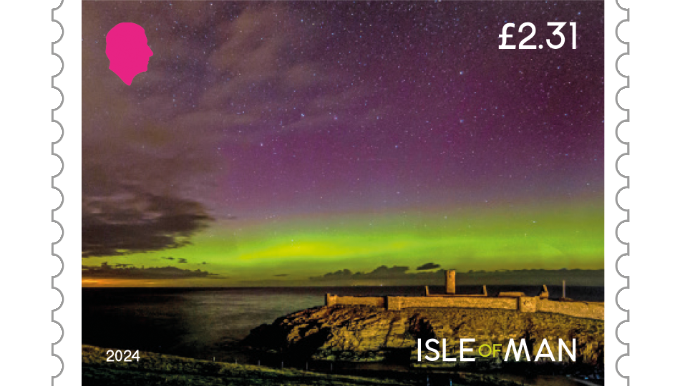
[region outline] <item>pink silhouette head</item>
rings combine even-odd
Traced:
[[[131,85],[133,78],[140,73],[147,71],[149,58],[154,54],[147,43],[147,39],[144,29],[135,23],[125,22],[116,25],[109,31],[106,37],[106,54],[110,62],[109,69],[119,76],[122,81],[128,85]]]

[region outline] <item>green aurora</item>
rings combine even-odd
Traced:
[[[135,254],[106,258],[110,265],[127,264],[150,267],[171,265],[164,257],[172,257],[177,261],[188,261],[184,264],[170,263],[180,268],[205,270],[217,275],[207,278],[185,280],[181,282],[157,281],[153,284],[228,286],[263,285],[267,279],[275,284],[287,285],[329,272],[350,268],[354,271],[368,272],[381,265],[416,267],[429,262],[464,272],[472,270],[531,269],[603,269],[603,225],[602,206],[585,202],[583,206],[539,205],[490,207],[486,205],[450,211],[407,211],[386,213],[321,215],[262,221],[246,221],[236,220],[217,222],[192,238],[192,244],[160,252]],[[132,285],[127,281],[89,282],[85,280],[83,285]],[[101,258],[86,258],[83,263],[100,262]]]

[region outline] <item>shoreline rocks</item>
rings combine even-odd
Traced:
[[[324,306],[296,312],[255,328],[242,342],[245,346],[275,354],[329,361],[370,362],[382,362],[404,364],[414,367],[462,367],[468,369],[492,369],[533,366],[544,368],[573,370],[582,367],[596,371],[604,366],[604,321],[571,317],[564,315],[548,313],[524,313],[507,310],[456,308],[416,308],[393,311],[373,307],[357,306]],[[417,362],[417,339],[446,339],[446,356],[458,358],[457,362]],[[540,358],[538,362],[533,361],[544,339],[546,339],[554,356],[558,359],[558,340],[562,339],[567,347],[572,348],[572,339],[576,339],[576,362],[571,362],[566,354],[561,362],[554,362],[548,358]],[[532,361],[515,362],[510,354],[510,361],[503,361],[509,339],[513,339],[518,343],[524,339]],[[475,350],[465,355],[477,358],[476,362],[459,362],[460,352],[459,341],[469,337],[476,340],[469,346]],[[476,349],[483,344],[502,344],[502,352],[486,358],[479,356]]]

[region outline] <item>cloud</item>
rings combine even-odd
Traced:
[[[565,269],[555,270],[531,269],[529,270],[509,270],[483,271],[456,272],[456,281],[458,285],[539,285],[544,284],[553,285],[566,280],[567,285],[594,286],[602,286],[604,282],[604,270],[569,270]],[[380,284],[389,285],[443,285],[445,281],[445,268],[434,271],[409,272],[409,267],[399,266],[388,267],[383,265],[370,272],[358,272],[354,273],[348,269],[342,269],[319,276],[309,277],[309,283],[314,282],[318,285],[328,285],[334,283],[338,285],[376,285]],[[422,265],[422,267],[432,263]]]
[[[123,193],[101,197],[83,197],[82,257],[125,255],[133,253],[148,252],[176,248],[190,244],[190,237],[198,231],[204,228],[212,218],[206,214],[202,205],[194,201],[172,196],[130,191]]]
[[[380,107],[369,100],[373,86],[361,82],[347,69],[321,64],[321,54],[332,38],[323,38],[318,24],[301,23],[299,18],[289,17],[290,8],[282,3],[209,4],[189,2],[173,6],[152,2],[143,4],[120,2],[115,13],[102,11],[109,6],[98,3],[84,4],[83,47],[84,68],[83,91],[83,165],[84,235],[83,256],[108,256],[165,249],[178,246],[179,236],[195,233],[173,229],[153,233],[143,242],[144,234],[130,234],[133,227],[98,224],[105,215],[90,211],[92,205],[101,205],[123,194],[139,196],[144,192],[155,197],[183,199],[189,197],[206,208],[206,213],[218,220],[232,220],[247,213],[228,196],[221,182],[231,173],[244,176],[239,157],[254,145],[274,136],[274,128],[280,133],[317,130],[334,126],[332,114],[346,106],[353,125],[356,116],[366,116]],[[133,87],[123,87],[120,79],[110,71],[103,44],[108,27],[120,23],[122,16],[143,26],[154,54],[147,72],[138,75]],[[249,175],[242,180],[245,185],[257,186],[256,178]],[[302,36],[312,36],[304,52],[300,50]],[[343,129],[349,124],[343,114],[337,124]],[[199,221],[191,221],[189,227],[195,229]],[[106,237],[112,230],[114,238],[109,241]]]
[[[95,266],[82,266],[82,277],[92,279],[103,278],[114,279],[175,279],[198,278],[219,278],[219,275],[210,273],[206,271],[194,270],[187,270],[169,266],[165,267],[156,267],[144,268],[130,267],[116,268],[122,264],[119,264],[113,267],[104,262],[99,267]]]
[[[332,280],[355,280],[378,279],[383,279],[404,278],[410,267],[402,266],[394,266],[390,268],[384,265],[379,267],[368,273],[357,272],[353,274],[349,269],[338,270],[338,271],[327,273],[325,275],[317,277],[311,277],[310,280],[318,281],[323,280],[327,281]]]
[[[287,17],[290,11],[286,4],[272,3],[239,5],[224,3],[209,7],[207,3],[186,3],[173,6],[152,2],[143,5],[125,2],[118,5],[117,13],[103,12],[105,5],[93,3],[84,4],[84,56],[84,72],[89,74],[83,81],[83,195],[86,209],[95,202],[121,194],[138,194],[142,191],[158,197],[190,197],[207,208],[207,213],[217,219],[236,219],[235,207],[225,201],[217,202],[217,193],[223,193],[221,185],[207,182],[224,180],[234,161],[227,161],[225,151],[239,152],[250,142],[264,141],[265,134],[271,136],[275,127],[291,130],[321,128],[321,122],[332,122],[331,112],[351,104],[367,106],[368,88],[360,83],[342,90],[329,84],[351,84],[356,79],[345,69],[321,67],[318,54],[327,42],[312,38],[308,54],[297,53],[302,36],[313,36],[320,28],[313,25],[303,26],[299,19]],[[134,96],[110,70],[103,44],[108,25],[115,26],[123,16],[144,27],[154,53],[149,70],[136,78]],[[107,256],[162,249],[174,244],[176,229],[163,234],[156,232],[142,245],[131,237],[127,229],[99,226],[95,213],[84,210],[84,243],[83,256]],[[110,230],[118,241],[108,242],[104,237]],[[197,31],[191,34],[187,28]]]
[[[389,268],[384,265],[382,265],[366,275],[369,277],[378,278],[392,277],[403,276],[409,269],[409,267],[403,266],[394,266]]]
[[[161,259],[171,260],[175,260],[175,258],[171,257],[161,257]]]
[[[440,268],[440,266],[439,264],[431,263],[426,263],[416,268],[417,271],[427,270],[431,270],[435,269]]]
[[[183,258],[179,258],[178,261],[179,264],[183,264],[187,263],[187,259]]]

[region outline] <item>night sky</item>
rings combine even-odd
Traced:
[[[603,2],[268,2],[124,2],[83,2],[83,265],[91,268],[84,271],[83,286],[167,286],[304,285],[332,271],[368,273],[381,266],[397,266],[392,276],[374,275],[365,284],[402,284],[404,275],[433,270],[603,269]],[[104,35],[119,22],[135,22],[144,28],[153,53],[148,69],[127,86],[108,68]],[[537,25],[537,34],[529,43],[545,45],[541,50],[499,50],[501,28],[507,22],[519,24],[529,21]],[[571,27],[562,28],[568,42],[558,51],[546,47],[545,38],[554,39],[548,21],[577,21],[577,50],[571,50]],[[510,29],[510,45],[529,34]]]

